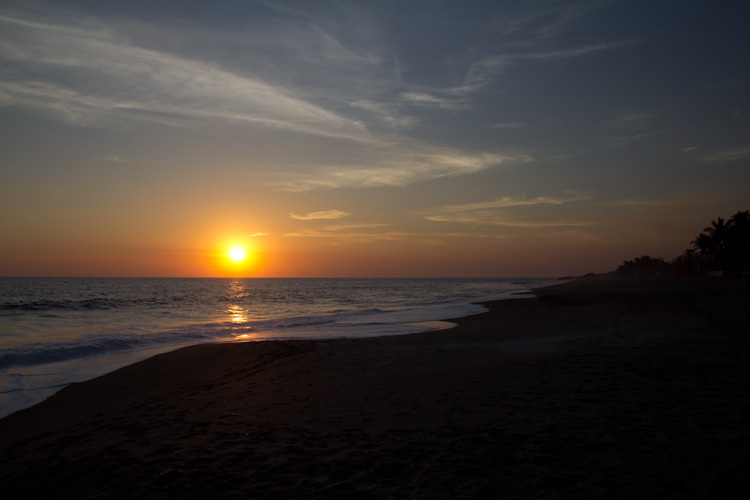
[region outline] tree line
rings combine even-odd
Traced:
[[[625,275],[708,275],[737,276],[750,274],[750,211],[739,211],[727,220],[720,217],[713,221],[690,242],[692,246],[688,248],[679,256],[668,262],[663,258],[653,258],[646,255],[622,263],[615,272]]]

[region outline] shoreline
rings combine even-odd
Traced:
[[[0,480],[12,498],[53,495],[59,498],[89,498],[105,494],[115,498],[283,498],[288,497],[427,498],[632,497],[740,498],[748,489],[743,464],[750,460],[750,402],[750,340],[746,338],[748,286],[747,280],[644,279],[596,276],[533,290],[537,298],[489,302],[487,313],[447,321],[458,323],[456,328],[400,336],[328,340],[297,340],[191,346],[160,355],[86,382],[70,386],[44,402],[0,420]]]
[[[74,324],[80,324],[84,317],[76,318],[78,308],[98,303],[93,292],[78,294],[68,302],[49,300],[41,304],[29,297],[21,298],[17,306],[20,310],[60,306],[62,310],[61,318],[52,319],[42,312],[37,331],[15,333],[27,343],[0,349],[0,419],[41,402],[68,385],[87,381],[163,352],[173,351],[193,344],[274,340],[351,338],[396,335],[447,328],[448,323],[425,321],[474,314],[487,310],[474,302],[482,301],[475,295],[483,288],[480,284],[469,285],[475,300],[468,300],[466,286],[451,286],[451,280],[436,279],[437,287],[423,288],[428,280],[398,280],[407,283],[412,282],[417,288],[406,287],[415,298],[407,305],[376,292],[383,282],[388,289],[394,280],[386,279],[375,283],[376,294],[363,303],[362,297],[346,299],[351,307],[320,311],[306,317],[314,308],[304,299],[300,305],[302,313],[271,314],[259,313],[260,319],[252,320],[253,314],[231,315],[231,321],[215,322],[216,314],[189,315],[192,319],[170,324],[160,324],[158,319],[136,333],[131,331],[133,317],[127,314],[128,295],[119,289],[113,290],[113,314],[106,319],[95,307],[93,315],[99,318],[90,329],[104,332],[59,339],[44,335],[35,342],[33,334],[47,334]],[[503,297],[502,289],[519,290],[521,284],[506,278],[486,280],[498,287],[482,297],[484,301]],[[135,310],[135,316],[155,314],[147,295],[142,298],[146,306]],[[14,325],[0,322],[5,338],[14,338]],[[523,286],[540,286],[552,282],[548,278],[534,278]],[[265,309],[240,301],[233,312],[247,307],[257,313]],[[339,289],[362,281],[333,279]],[[210,302],[210,297],[199,296],[195,303]],[[70,293],[64,285],[57,291],[62,294]],[[272,308],[279,305],[270,300],[267,305]],[[34,324],[34,314],[29,314],[29,321]],[[448,302],[440,301],[447,293]],[[177,316],[182,311],[176,306]],[[276,283],[280,280],[265,280]]]

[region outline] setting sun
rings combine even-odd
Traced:
[[[238,237],[234,237],[219,241],[212,251],[208,251],[205,255],[207,264],[211,270],[211,274],[216,276],[233,277],[243,277],[255,274],[263,264],[264,260],[264,251],[253,242],[244,241]]]
[[[247,258],[247,254],[244,248],[239,246],[234,246],[228,251],[227,257],[232,261],[236,263],[241,263]]]

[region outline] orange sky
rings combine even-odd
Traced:
[[[653,255],[678,255],[687,241],[652,233],[648,246],[643,243],[647,230],[634,231],[630,226],[638,222],[625,220],[607,229],[604,236],[592,236],[586,231],[545,231],[523,228],[517,233],[503,234],[418,233],[352,230],[346,233],[319,231],[284,233],[259,232],[243,234],[206,230],[202,232],[187,219],[182,226],[172,226],[165,236],[155,235],[146,243],[143,238],[128,242],[128,234],[90,237],[72,232],[52,252],[41,235],[33,245],[3,243],[5,259],[0,269],[2,275],[81,276],[243,276],[278,277],[355,276],[555,276],[610,271],[623,260],[641,254],[646,246]],[[232,262],[226,255],[234,244],[246,248],[249,257],[240,264]],[[690,229],[686,223],[683,240],[690,239]],[[674,212],[666,212],[663,219],[673,216]],[[312,227],[319,225],[307,220]]]
[[[0,276],[261,276],[265,277],[370,276],[558,276],[610,271],[635,256],[675,258],[710,221],[746,209],[750,198],[750,75],[747,63],[748,31],[729,7],[685,11],[681,17],[645,2],[531,2],[428,3],[428,17],[393,3],[319,1],[280,8],[274,3],[226,3],[78,2],[9,2],[0,6],[0,232]],[[245,245],[252,256],[246,265],[232,265],[224,255],[233,244]]]

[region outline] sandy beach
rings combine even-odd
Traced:
[[[750,485],[746,467],[750,460],[750,289],[747,280],[591,277],[537,290],[538,297],[487,303],[490,312],[458,320],[456,329],[403,336],[351,340],[297,341],[198,345],[155,357],[85,383],[70,386],[41,404],[0,420],[0,482],[3,498],[185,498],[189,499],[338,498],[510,499],[515,498],[746,498]]]

